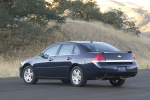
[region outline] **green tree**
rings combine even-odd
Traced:
[[[84,0],[73,0],[75,1],[69,0],[54,0],[55,4],[58,4],[56,8],[58,11],[65,12],[67,10],[69,13],[65,16],[76,20],[83,20],[87,21],[92,20],[99,20],[101,15],[100,10],[96,3],[97,2],[91,1],[93,0],[88,0],[85,2],[82,1]]]
[[[113,26],[117,29],[122,29],[124,20],[123,17],[124,19],[123,14],[123,12],[119,10],[114,9],[110,11],[102,14],[102,20],[101,18],[102,22],[109,24]]]
[[[111,25],[115,28],[121,30],[123,30],[127,32],[131,32],[136,34],[136,35],[140,34],[140,33],[139,29],[135,26],[134,22],[129,21],[125,14],[119,9],[120,10],[116,9],[113,9],[110,11],[103,13],[100,12],[100,8],[98,7],[96,2],[93,0],[88,0],[85,2],[82,1],[84,0],[54,0],[53,5],[58,5],[54,8],[60,13],[64,13],[64,15],[66,10],[69,13],[63,16],[67,17],[72,18],[72,19],[77,20],[94,21],[92,20],[101,21],[104,23]]]
[[[0,13],[0,20],[1,24],[0,25],[0,29],[17,29],[24,26],[33,27],[42,28],[40,29],[45,28],[45,27],[49,21],[55,21],[57,23],[63,23],[65,19],[64,17],[60,16],[60,14],[55,10],[51,8],[46,7],[47,2],[44,0],[1,0],[0,3],[1,10]]]
[[[90,1],[87,2],[83,4],[83,8],[82,11],[84,16],[84,20],[88,21],[91,20],[100,20],[101,18],[101,14],[100,9],[97,5],[96,2]]]
[[[71,1],[69,0],[53,0],[53,2],[51,4],[50,2],[48,6],[51,7],[51,5],[55,5],[54,9],[59,13],[61,13],[61,14],[66,12],[64,11],[71,8]]]
[[[139,27],[136,27],[135,23],[131,21],[129,21],[126,15],[119,9],[120,10],[114,9],[113,10],[103,13],[101,19],[102,22],[109,24],[113,26],[114,26],[114,28],[125,31],[126,32],[131,32],[137,35],[139,35],[141,33],[138,28]]]
[[[141,32],[140,32],[138,27],[136,27],[135,23],[132,21],[128,21],[128,20],[124,22],[124,25],[125,29],[123,29],[127,32],[131,32],[137,35],[141,34]]]

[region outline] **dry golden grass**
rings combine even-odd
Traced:
[[[44,34],[46,35],[36,37],[36,39],[33,38],[33,36],[27,37],[25,38],[27,39],[21,40],[24,39],[19,36],[18,37],[14,36],[13,35],[11,39],[9,38],[4,41],[0,42],[0,49],[2,48],[2,50],[0,50],[0,74],[0,78],[5,77],[15,77],[19,75],[19,71],[20,63],[24,60],[37,55],[43,50],[50,45],[56,42],[63,41],[65,41],[65,39],[63,35],[56,32],[54,33],[56,34]],[[7,41],[9,42],[6,42]],[[32,42],[29,42],[30,41]],[[25,44],[22,44],[23,43]]]
[[[110,26],[99,22],[94,22],[90,23],[82,21],[76,21],[68,20],[67,23],[62,26],[61,31],[62,32],[64,33],[67,38],[67,40],[75,41],[76,40],[83,40],[92,41],[92,40],[96,41],[100,41],[112,44],[113,45],[124,51],[133,51],[133,52],[136,56],[137,61],[139,66],[139,68],[150,68],[150,63],[149,65],[150,57],[150,40],[145,40],[136,36],[134,36],[130,34],[125,33],[121,31],[116,30]]]
[[[1,58],[0,61],[0,78],[7,77],[15,77],[19,75],[18,70],[19,72],[20,61],[22,60],[18,60],[6,61],[5,59]]]
[[[64,24],[63,24],[60,31],[56,31],[53,33],[47,34],[43,34],[39,36],[35,36],[31,35],[27,36],[17,35],[10,35],[5,33],[5,34],[0,33],[0,41],[1,39],[0,46],[0,77],[14,77],[19,75],[18,71],[19,71],[20,62],[28,58],[35,56],[48,46],[54,43],[64,41],[74,41],[79,40],[84,41],[84,40],[89,41],[93,40],[96,41],[100,41],[112,44],[124,51],[133,51],[133,52],[136,56],[138,63],[140,69],[146,68],[150,68],[150,63],[149,65],[150,57],[150,40],[146,40],[139,38],[140,37],[130,35],[114,29],[110,26],[99,22],[88,22],[80,21],[66,20],[68,21]]]

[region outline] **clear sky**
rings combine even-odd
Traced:
[[[150,6],[149,0],[122,0],[120,1],[126,2],[130,2],[138,5],[145,6]],[[116,0],[118,1],[120,0]]]
[[[150,7],[150,1],[148,0],[105,0],[108,1],[116,1],[124,3],[127,2],[136,4],[140,6]],[[101,1],[105,1],[103,0],[95,0],[100,3]]]

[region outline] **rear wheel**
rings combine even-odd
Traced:
[[[81,87],[85,85],[87,81],[87,80],[83,73],[82,69],[78,66],[77,66],[73,68],[70,75],[70,79],[73,86]]]
[[[115,86],[122,86],[124,84],[125,80],[126,79],[111,79],[109,80],[112,85]]]
[[[23,79],[26,84],[36,84],[38,80],[32,67],[30,66],[26,66],[23,71]]]

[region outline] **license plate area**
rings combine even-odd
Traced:
[[[126,67],[124,66],[119,66],[117,67],[118,71],[119,72],[126,72]]]

